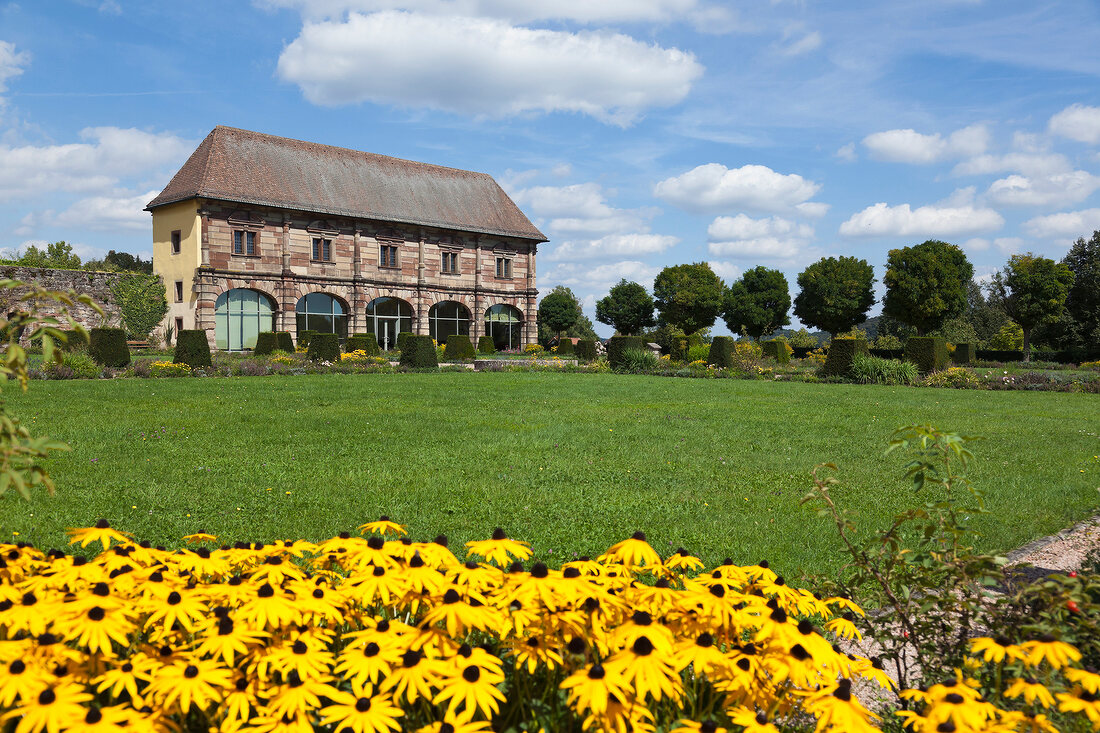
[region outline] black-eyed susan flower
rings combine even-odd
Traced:
[[[395,536],[403,536],[408,534],[407,527],[392,520],[387,516],[383,515],[378,520],[365,523],[358,527],[358,531],[364,534],[376,534],[384,536],[390,535]]]
[[[618,669],[613,668],[609,670],[599,663],[587,668],[583,668],[566,678],[561,684],[561,689],[567,690],[569,703],[580,712],[587,711],[597,716],[604,715],[613,699],[623,700],[627,698],[630,685]]]
[[[198,532],[185,536],[182,538],[186,543],[191,544],[211,543],[216,542],[218,536],[207,533],[201,529]]]
[[[149,690],[149,694],[153,696],[162,707],[169,709],[177,705],[184,714],[193,707],[204,709],[221,701],[224,690],[228,689],[232,682],[232,673],[213,659],[184,658],[158,670]]]
[[[1056,669],[1060,669],[1072,662],[1080,661],[1081,653],[1073,646],[1059,640],[1051,634],[1045,634],[1036,639],[1024,642],[1021,646],[1026,655],[1025,662],[1031,666],[1037,666],[1044,661]]]
[[[648,544],[646,536],[643,532],[637,531],[629,538],[613,545],[602,557],[610,562],[619,563],[629,568],[654,568],[661,565],[661,558],[652,547]]]
[[[1084,690],[1094,694],[1100,694],[1100,674],[1093,670],[1073,668],[1064,669],[1063,676],[1072,683],[1079,685]]]
[[[658,701],[667,698],[678,698],[682,692],[682,682],[671,661],[671,654],[658,650],[646,635],[642,635],[637,637],[631,646],[616,654],[608,660],[605,666],[617,670],[627,682],[632,684],[635,695],[641,700],[649,696]]]
[[[435,661],[426,657],[421,651],[409,650],[402,654],[399,664],[394,667],[379,687],[382,693],[391,690],[395,700],[404,698],[406,702],[412,703],[421,698],[431,700],[439,682],[439,666]]]
[[[738,707],[728,712],[729,718],[735,725],[739,725],[743,727],[743,733],[779,733],[779,729],[771,722],[763,711],[757,711],[742,707]]]
[[[470,660],[469,664],[458,663],[455,670],[457,674],[443,675],[440,680],[440,691],[432,701],[435,706],[447,701],[447,712],[455,715],[460,719],[470,719],[479,711],[487,720],[499,711],[499,703],[505,701],[505,696],[496,687],[506,678],[497,666],[481,665]]]
[[[1048,708],[1055,706],[1054,697],[1047,688],[1034,677],[1013,679],[1004,693],[1005,697],[1012,699],[1022,697],[1028,705],[1038,705]]]
[[[1088,718],[1094,730],[1100,730],[1100,696],[1076,686],[1071,692],[1056,694],[1059,703],[1058,709],[1062,712],[1073,713],[1082,713]]]
[[[498,528],[493,531],[491,539],[467,542],[468,556],[479,556],[485,558],[488,562],[503,566],[507,565],[511,558],[521,561],[528,559],[533,555],[529,543],[508,538],[503,529]]]
[[[398,707],[393,705],[388,695],[353,694],[349,692],[339,691],[331,697],[333,703],[321,709],[321,725],[333,724],[336,730],[344,731],[349,730],[355,733],[384,733],[401,730],[401,725],[398,719],[405,713]]]
[[[1025,659],[1028,654],[1020,647],[1012,644],[1006,637],[980,637],[970,640],[971,652],[976,655],[981,655],[985,662],[1002,663],[1006,661],[1017,661]]]
[[[106,519],[99,519],[93,527],[85,528],[70,528],[66,530],[70,538],[70,544],[80,543],[81,547],[86,547],[93,542],[100,542],[104,550],[108,549],[112,542],[121,543],[130,543],[129,537],[125,534],[113,529]]]
[[[94,605],[84,610],[78,607],[78,613],[64,615],[64,623],[59,625],[65,629],[65,638],[92,653],[100,653],[107,656],[113,656],[112,642],[117,643],[121,649],[130,645],[129,637],[137,626],[129,617],[128,609],[106,602],[104,606]]]
[[[46,686],[29,699],[22,700],[22,704],[5,714],[0,720],[18,720],[15,730],[19,733],[38,733],[45,731],[56,733],[63,730],[75,728],[87,713],[83,705],[92,700],[93,696],[85,691],[83,686],[75,683],[62,681]]]
[[[32,662],[29,666],[23,658],[16,658],[0,666],[0,708],[10,708],[18,701],[32,699],[43,689],[49,685],[51,678],[47,670]]]
[[[193,632],[205,619],[209,610],[202,596],[198,591],[185,588],[169,591],[162,601],[155,606],[145,621],[145,629],[154,629],[153,638],[163,638],[165,630],[170,630],[176,625],[189,632]]]
[[[879,718],[864,708],[851,692],[851,680],[841,679],[836,684],[823,687],[821,691],[810,697],[806,703],[806,710],[816,717],[818,722],[817,731],[833,729],[847,733],[868,733],[879,730],[870,722]]]

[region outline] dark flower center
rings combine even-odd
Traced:
[[[444,604],[452,604],[457,603],[460,599],[458,592],[454,589],[448,589],[444,595],[443,600]]]
[[[647,626],[652,624],[652,618],[649,613],[640,610],[635,612],[632,617],[632,622],[637,625]]]
[[[90,609],[87,613],[88,618],[94,621],[101,621],[105,616],[105,610],[97,606]]]
[[[1039,637],[1038,640],[1043,643],[1051,643],[1057,641],[1056,637],[1048,633],[1049,634],[1044,634]]]
[[[41,705],[49,705],[56,701],[56,693],[51,689],[47,688],[40,693],[38,697],[38,703]]]
[[[264,583],[258,590],[258,597],[263,598],[269,598],[274,596],[274,590],[272,586],[268,583]]]
[[[9,673],[15,675],[21,674],[25,671],[26,667],[25,663],[21,660],[18,659],[11,662],[9,666]]]
[[[407,668],[415,667],[421,659],[421,655],[419,651],[411,650],[404,653],[401,658],[403,666]]]
[[[712,595],[718,598],[724,597],[726,590],[724,586],[720,584],[714,584],[710,586],[709,591]]]
[[[178,591],[172,591],[168,596],[166,600],[169,605],[177,605],[182,601],[182,597]]]
[[[584,653],[586,646],[584,640],[579,637],[572,637],[567,645],[569,652],[575,655],[579,655]]]
[[[480,669],[475,665],[470,665],[465,668],[462,673],[462,677],[468,682],[473,683],[478,681],[480,677]]]
[[[701,733],[715,733],[718,727],[716,722],[712,720],[703,721],[700,725],[700,729]]]
[[[597,663],[590,668],[588,672],[588,678],[596,680],[602,679],[605,677],[606,673],[602,665]]]
[[[645,542],[647,538],[644,532],[640,531],[637,531],[632,535],[632,539],[639,541]]]
[[[946,695],[944,699],[946,701],[953,704],[960,704],[964,702],[964,697],[956,693],[951,693]]]
[[[383,549],[385,543],[383,538],[379,537],[372,537],[368,539],[367,544],[368,548],[375,550],[379,550]]]
[[[507,536],[502,528],[497,527],[493,532],[491,538],[495,541],[503,540],[507,538]]]
[[[375,566],[372,572],[372,577],[380,577],[384,576],[386,572],[384,568],[380,566]]]
[[[533,578],[544,578],[548,577],[548,568],[544,563],[539,562],[532,566],[530,573]]]
[[[787,620],[787,615],[785,611],[780,608],[775,608],[769,616],[771,620],[777,623],[785,623]]]
[[[653,652],[654,648],[652,642],[644,635],[638,637],[634,643],[632,649],[635,654],[641,656],[647,656]]]
[[[810,658],[810,655],[804,647],[800,644],[795,644],[790,651],[791,655],[798,661],[804,661]]]
[[[697,646],[704,647],[704,648],[713,646],[713,636],[708,632],[704,632],[698,637],[696,642]]]
[[[316,599],[322,599],[324,596],[324,591],[320,588],[316,588],[312,593],[312,597]]]
[[[296,640],[292,646],[292,650],[294,654],[299,655],[305,654],[308,650],[307,646],[304,642],[300,640]]]
[[[355,709],[359,712],[367,712],[371,706],[371,702],[369,698],[361,697],[356,700]]]
[[[103,715],[99,708],[95,707],[91,707],[87,712],[84,719],[86,723],[94,725],[102,720]]]
[[[364,655],[368,657],[372,657],[377,655],[380,651],[380,648],[378,644],[374,642],[370,642],[364,649]]]
[[[109,589],[108,585],[104,582],[98,582],[93,586],[92,590],[93,594],[97,596],[104,597],[109,595]]]
[[[954,733],[956,730],[956,726],[953,722],[949,720],[939,724],[936,729],[937,733]]]
[[[37,604],[37,599],[35,595],[30,592],[26,592],[22,597],[22,606],[31,606]]]
[[[804,619],[798,622],[797,628],[799,632],[804,635],[808,635],[814,632],[814,625],[809,621]]]
[[[243,691],[247,688],[248,684],[248,680],[242,677],[236,680],[235,687],[237,691]]]
[[[184,671],[184,677],[188,679],[192,679],[198,676],[199,672],[198,668],[194,665],[188,665]]]
[[[110,528],[110,524],[109,524],[108,520],[101,518],[95,523],[95,528],[99,529],[103,529]]]

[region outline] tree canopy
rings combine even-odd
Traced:
[[[1040,324],[1057,320],[1062,313],[1070,289],[1074,282],[1074,274],[1066,264],[1030,253],[1013,255],[1003,270],[996,273],[990,285],[991,296],[996,304],[1022,328],[1024,360],[1030,361],[1031,329]]]
[[[581,307],[575,296],[569,288],[558,285],[540,301],[538,309],[538,322],[559,336],[577,323],[582,314]]]
[[[736,333],[746,333],[758,341],[762,334],[770,333],[790,322],[787,314],[792,305],[787,280],[780,271],[759,266],[745,272],[743,276],[731,286],[726,295],[723,312],[723,317],[730,331]]]
[[[31,243],[13,262],[19,266],[59,269],[76,270],[81,268],[81,258],[73,252],[72,246],[63,240],[45,245],[45,250]]]
[[[1100,348],[1100,231],[1095,231],[1090,239],[1078,238],[1062,261],[1074,275],[1074,281],[1066,298],[1066,308],[1081,341],[1086,345],[1090,345],[1094,348]]]
[[[655,278],[653,292],[655,304],[661,316],[661,321],[681,329],[687,335],[713,325],[724,305],[725,287],[723,281],[714,273],[706,262],[665,267]]]
[[[641,284],[623,279],[611,288],[608,295],[596,302],[596,317],[597,321],[614,327],[620,335],[633,335],[644,329],[657,325],[654,316],[655,301]]]
[[[967,308],[967,281],[973,277],[973,267],[959,247],[937,240],[930,240],[921,244],[906,248],[890,250],[884,280],[887,289],[883,304],[883,314],[916,328],[919,335],[924,335],[941,327],[947,319],[962,314]]]
[[[874,303],[873,285],[875,281],[873,267],[864,260],[853,257],[842,256],[838,258],[824,258],[806,268],[796,279],[800,290],[794,301],[794,313],[804,324],[829,332],[833,337],[867,320],[867,311]]]

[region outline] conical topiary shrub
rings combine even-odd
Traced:
[[[338,335],[333,333],[315,333],[311,337],[307,351],[307,358],[313,361],[339,362],[340,358],[340,345]]]
[[[277,347],[277,335],[273,332],[260,332],[257,336],[256,343],[253,350],[254,355],[264,355],[272,353]]]
[[[581,360],[587,362],[591,362],[596,360],[598,356],[596,341],[591,339],[580,339],[575,346],[575,354]]]
[[[406,338],[400,356],[400,365],[411,368],[433,368],[438,366],[438,360],[435,346],[429,335],[416,335],[410,333]]]
[[[277,342],[277,349],[283,351],[290,353],[294,353],[295,349],[292,335],[288,332],[276,332]]]
[[[734,342],[732,338],[727,336],[717,336],[712,339],[707,360],[707,365],[712,365],[718,368],[732,368],[734,365],[733,352],[734,354]]]
[[[646,349],[646,342],[642,337],[634,336],[615,336],[607,341],[607,352],[609,365],[612,369],[616,369],[623,365],[623,356],[626,351],[631,349],[642,350]]]
[[[559,341],[557,348],[556,355],[561,356],[574,356],[574,345],[571,339],[567,337],[562,337]]]
[[[458,334],[452,334],[447,337],[446,345],[445,356],[448,361],[456,361],[473,359],[475,355],[474,348],[469,336]]]
[[[492,354],[496,352],[496,348],[491,336],[483,335],[479,338],[478,345],[478,353],[483,354]]]
[[[192,369],[211,366],[212,362],[206,330],[181,330],[177,336],[177,340],[172,362],[188,364]]]
[[[126,334],[124,330],[119,328],[93,328],[89,335],[88,354],[99,365],[113,367],[126,367],[131,361],[129,349],[126,340]]]
[[[870,352],[867,342],[861,339],[839,337],[831,340],[825,363],[822,368],[822,374],[826,376],[848,376],[854,358],[857,353],[867,356]]]

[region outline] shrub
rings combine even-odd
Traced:
[[[181,362],[155,361],[149,365],[150,369],[150,376],[155,377],[182,377],[191,376],[192,368],[186,363]]]
[[[332,363],[339,361],[341,351],[340,349],[339,338],[336,333],[316,333],[311,336],[307,352],[307,358],[311,361],[324,361]]]
[[[526,345],[523,350],[525,354],[536,356],[541,355],[545,351],[544,347],[538,344],[532,343]]]
[[[688,356],[688,352],[691,345],[689,339],[685,336],[674,336],[668,339],[668,353],[672,361],[681,362],[689,361]]]
[[[868,343],[863,339],[837,337],[839,338],[832,339],[822,371],[823,376],[847,376],[850,371],[854,357],[857,353],[865,355],[869,355]]]
[[[210,367],[212,363],[206,330],[183,330],[178,333],[173,362],[186,364],[193,368]]]
[[[972,343],[961,343],[956,345],[951,357],[953,363],[962,364],[970,364],[974,362],[976,358],[976,346]]]
[[[58,343],[58,347],[70,352],[78,352],[87,351],[89,344],[89,335],[87,331],[79,331],[73,329],[62,331],[66,338],[65,344]]]
[[[635,336],[613,336],[607,343],[607,351],[609,366],[614,370],[618,370],[623,362],[623,352],[630,348],[641,350],[646,348],[645,342],[643,338]]]
[[[947,369],[931,373],[922,382],[923,386],[963,389],[982,389],[985,385],[979,377],[964,367],[952,367]]]
[[[483,335],[479,338],[478,345],[478,353],[485,354],[492,354],[496,352],[496,348],[492,337],[487,335]]]
[[[1086,369],[1091,370],[1100,371],[1100,361],[1094,361],[1090,362],[1084,362],[1080,364],[1080,369]]]
[[[254,355],[265,355],[271,353],[278,348],[278,342],[276,333],[272,332],[261,332],[257,335],[257,339],[253,351]]]
[[[571,356],[575,354],[574,345],[571,339],[567,338],[561,338],[557,346],[555,353],[560,356]]]
[[[289,353],[294,353],[295,350],[294,343],[292,336],[289,332],[276,332],[277,342],[277,349]]]
[[[763,358],[763,351],[761,346],[757,342],[745,339],[733,342],[733,361],[732,368],[738,371],[748,373],[756,369]]]
[[[475,354],[472,342],[468,335],[455,334],[451,334],[447,337],[446,346],[446,353],[448,360],[456,361],[461,360],[470,360],[474,358]]]
[[[119,328],[95,328],[90,331],[89,347],[88,351],[93,360],[102,366],[117,367],[126,367],[131,360],[129,349],[126,342],[126,334],[124,330]]]
[[[916,364],[919,371],[923,374],[941,370],[947,367],[948,361],[948,354],[945,338],[938,336],[916,337],[909,337],[906,343],[905,354],[905,360]]]
[[[586,362],[591,362],[596,360],[598,356],[596,341],[591,339],[581,339],[576,343],[575,354],[580,360]]]
[[[732,338],[727,336],[715,336],[712,341],[709,348],[707,360],[707,364],[719,368],[730,368],[734,366],[734,342]]]
[[[628,348],[623,351],[618,371],[637,374],[650,372],[654,370],[660,365],[660,358],[648,348],[639,349],[635,348]]]
[[[400,365],[410,368],[433,368],[438,366],[437,352],[433,340],[428,335],[417,335],[409,333],[404,342],[400,356]]]
[[[912,363],[899,360],[881,358],[857,353],[854,357],[848,374],[853,380],[862,384],[910,385],[916,382],[919,376],[916,366]]]
[[[704,343],[700,344],[692,344],[688,346],[684,354],[683,361],[690,363],[701,361],[705,364],[710,352],[710,345]]]
[[[766,358],[771,358],[782,364],[789,363],[791,354],[793,350],[785,340],[777,339],[773,339],[762,343],[763,355]]]
[[[347,338],[343,349],[347,353],[358,351],[362,351],[371,356],[380,355],[381,351],[375,336],[368,334],[355,334]]]
[[[412,337],[417,335],[410,331],[404,332],[399,332],[396,342],[396,350],[403,351],[408,340]]]
[[[103,367],[98,364],[86,352],[68,352],[63,355],[63,360],[61,364],[51,361],[43,364],[43,370],[49,379],[91,379],[98,378],[103,373]]]
[[[298,346],[307,348],[311,339],[317,332],[313,330],[306,329],[298,332]]]

